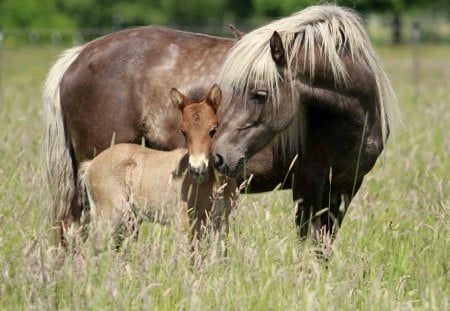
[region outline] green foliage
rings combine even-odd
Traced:
[[[366,12],[391,12],[395,14],[409,13],[418,10],[422,10],[427,8],[431,8],[437,10],[449,11],[449,4],[447,0],[438,0],[434,1],[420,0],[374,0],[337,0],[337,4],[346,6],[354,8],[359,11]]]
[[[313,0],[281,0],[277,1],[269,0],[253,0],[256,15],[264,17],[276,18],[278,17],[285,16],[300,10],[310,5],[319,4],[324,2]]]
[[[0,28],[65,28],[69,27],[84,28],[116,28],[148,24],[163,24],[195,26],[210,25],[220,26],[229,20],[235,20],[245,24],[250,20],[266,20],[288,15],[311,5],[323,3],[319,0],[165,0],[65,0],[25,0],[21,1],[13,0],[0,0]],[[407,1],[403,0],[338,0],[334,3],[353,8],[361,12],[390,12],[397,14],[416,12],[425,8],[442,11],[449,11],[449,3],[445,0],[439,0],[431,2],[424,0]]]
[[[254,1],[250,0],[227,0],[225,8],[227,12],[232,12],[235,17],[239,19],[243,19],[248,18],[253,14],[254,6]]]
[[[74,21],[67,15],[58,9],[55,0],[43,0],[39,1],[33,0],[24,0],[20,1],[12,0],[0,0],[0,29],[5,28],[60,28],[71,27],[75,25]]]
[[[169,23],[173,25],[183,26],[184,25],[192,26],[205,25],[222,25],[223,19],[223,14],[226,4],[226,0],[169,0],[161,2],[162,11],[167,17]]]

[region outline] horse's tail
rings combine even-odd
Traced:
[[[60,229],[56,233],[56,240],[60,243],[62,236],[62,222],[69,213],[70,205],[75,192],[75,173],[74,171],[75,161],[72,154],[72,145],[69,134],[66,132],[61,108],[60,95],[60,83],[64,74],[68,68],[78,56],[83,47],[81,46],[66,50],[50,70],[44,85],[43,94],[43,108],[44,130],[42,150],[44,174],[47,180],[48,187],[51,197],[51,203],[49,209],[49,220],[52,227]]]

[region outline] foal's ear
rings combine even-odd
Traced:
[[[214,110],[216,112],[221,102],[222,98],[222,93],[220,87],[216,84],[214,84],[210,90],[208,95],[207,98],[207,99],[211,106]]]
[[[179,91],[175,88],[172,88],[170,92],[170,98],[174,106],[180,109],[183,109],[187,104],[187,98]]]
[[[270,40],[270,45],[271,53],[272,57],[276,64],[281,66],[285,65],[286,61],[285,56],[285,52],[282,41],[281,37],[277,31],[274,31],[274,32]]]

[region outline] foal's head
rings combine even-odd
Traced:
[[[170,91],[171,102],[180,109],[182,114],[181,132],[185,137],[189,155],[189,160],[188,171],[196,178],[201,179],[205,177],[208,171],[209,157],[212,140],[215,134],[218,123],[216,112],[221,100],[221,89],[215,84],[210,90],[207,96],[202,100],[198,102],[193,102],[187,97],[174,88]]]

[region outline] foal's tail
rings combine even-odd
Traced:
[[[62,223],[68,214],[70,209],[70,205],[75,192],[76,177],[75,176],[75,160],[72,154],[72,145],[70,137],[65,128],[61,107],[60,96],[60,83],[64,74],[68,68],[78,56],[83,47],[81,46],[66,50],[50,70],[44,85],[43,94],[43,108],[44,130],[42,152],[43,167],[45,171],[44,176],[46,176],[48,188],[51,196],[51,203],[49,209],[49,218],[50,224],[53,228],[61,229],[56,231],[56,242],[59,243],[62,237]]]
[[[94,203],[91,197],[91,192],[89,182],[87,178],[87,172],[92,161],[85,161],[80,164],[78,168],[77,189],[78,187],[78,202],[81,207],[82,205],[83,211],[85,213],[85,217],[89,217],[89,213],[86,213],[89,210],[95,208]],[[89,219],[84,222],[89,222]]]

